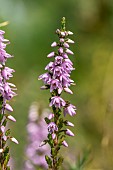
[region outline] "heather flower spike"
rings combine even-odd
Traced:
[[[73,93],[70,88],[71,85],[74,85],[74,82],[70,77],[71,72],[74,70],[72,61],[69,59],[69,55],[73,55],[74,53],[69,49],[71,44],[75,42],[68,37],[73,34],[71,31],[66,31],[65,23],[65,19],[63,16],[61,23],[61,29],[56,29],[56,34],[58,35],[59,41],[60,42],[53,42],[51,45],[52,48],[57,48],[57,52],[55,51],[50,52],[47,56],[50,59],[52,59],[49,64],[44,68],[47,72],[39,76],[39,80],[43,80],[44,86],[41,87],[41,89],[49,89],[51,94],[51,96],[49,100],[49,105],[52,109],[52,113],[47,117],[46,116],[45,120],[48,125],[48,135],[46,141],[50,146],[51,149],[50,156],[46,155],[45,158],[48,165],[48,169],[57,170],[58,170],[61,165],[63,161],[63,157],[59,155],[59,152],[62,146],[68,147],[68,143],[65,141],[66,136],[74,136],[74,134],[71,130],[66,128],[66,126],[71,127],[75,125],[67,120],[64,120],[64,115],[65,117],[68,113],[70,116],[74,116],[76,113],[76,107],[66,100],[66,102],[60,95],[64,92],[71,94],[73,94]]]
[[[47,125],[43,118],[46,116],[49,111],[50,110],[46,109],[42,110],[42,109],[38,103],[34,102],[33,103],[30,107],[29,113],[28,117],[29,116],[27,127],[28,139],[28,143],[26,147],[25,154],[26,159],[25,161],[23,170],[32,170],[41,169],[39,168],[47,169],[47,164],[45,160],[44,155],[49,153],[49,147],[50,146],[46,145],[47,141],[43,139],[47,138],[46,137],[48,132],[47,127]]]
[[[4,33],[6,33],[2,30],[0,30],[0,169],[3,170],[9,170],[10,168],[8,164],[10,158],[9,147],[7,144],[8,139],[9,139],[15,143],[18,144],[18,142],[15,138],[10,136],[11,129],[7,129],[7,121],[10,120],[14,122],[16,122],[16,119],[9,113],[12,112],[13,112],[13,108],[10,106],[9,102],[16,94],[14,91],[16,90],[16,86],[14,84],[10,83],[9,84],[9,79],[14,76],[11,74],[16,71],[13,71],[15,70],[8,67],[6,67],[6,65],[7,59],[12,57],[11,55],[7,53],[5,49],[8,44],[10,43],[9,40],[5,39],[4,38]],[[8,111],[8,113],[5,112]],[[4,24],[6,24],[5,22]]]

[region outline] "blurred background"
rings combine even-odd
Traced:
[[[76,54],[70,58],[72,60],[76,69],[72,74],[72,78],[76,82],[76,86],[70,88],[74,91],[74,95],[65,95],[65,99],[70,100],[73,104],[77,106],[77,115],[72,118],[66,117],[75,124],[74,132],[76,137],[72,138],[70,136],[67,140],[70,146],[61,150],[69,155],[64,159],[68,162],[73,164],[82,157],[84,150],[91,150],[87,162],[84,167],[85,170],[113,170],[113,90],[113,15],[113,0],[59,0],[55,1],[51,0],[0,0],[0,22],[8,21],[11,23],[1,29],[6,30],[5,38],[10,39],[11,45],[7,46],[7,52],[14,55],[14,58],[8,60],[7,65],[15,69],[16,71],[11,81],[12,82],[17,85],[18,91],[18,95],[13,99],[11,104],[14,108],[14,116],[17,120],[16,124],[11,123],[12,133],[19,141],[19,145],[11,144],[11,155],[16,166],[16,170],[22,170],[25,155],[24,154],[27,138],[26,126],[28,121],[28,113],[30,104],[35,101],[40,103],[43,107],[43,108],[48,107],[48,99],[50,95],[48,91],[41,91],[40,87],[43,83],[37,80],[38,76],[43,73],[45,66],[49,63],[50,59],[47,59],[46,55],[52,51],[50,45],[53,41],[57,40],[57,36],[55,34],[55,30],[60,27],[60,22],[62,17],[65,16],[67,21],[66,25],[68,30],[72,31],[75,34],[71,37],[76,43],[70,48]]]

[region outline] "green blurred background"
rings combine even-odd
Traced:
[[[65,98],[77,106],[77,115],[73,118],[68,117],[75,125],[75,138],[68,138],[69,148],[62,150],[66,153],[70,153],[69,157],[64,158],[68,161],[76,160],[79,154],[81,155],[84,149],[91,148],[90,160],[92,161],[85,165],[85,170],[113,170],[113,90],[113,32],[113,0],[59,0],[55,1],[51,0],[0,0],[0,23],[7,20],[11,23],[3,28],[6,32],[5,37],[11,41],[11,45],[7,46],[7,51],[15,56],[14,58],[8,61],[7,65],[15,69],[14,78],[10,81],[17,85],[18,91],[18,96],[13,99],[11,103],[14,108],[14,116],[17,120],[16,124],[11,123],[12,133],[19,141],[20,145],[11,144],[11,148],[12,156],[16,165],[16,170],[22,170],[24,155],[24,150],[26,143],[26,128],[28,112],[30,104],[35,101],[40,102],[44,107],[48,107],[48,98],[50,95],[48,91],[41,91],[40,88],[42,82],[37,80],[37,77],[44,72],[44,68],[50,60],[46,56],[52,50],[50,45],[53,41],[57,40],[57,36],[54,34],[56,29],[60,27],[60,21],[63,16],[65,16],[67,21],[67,29],[71,30],[74,34],[71,38],[76,42],[71,48],[75,55],[71,57],[72,60],[76,69],[72,74],[72,79],[74,79],[77,85],[72,88],[74,95],[65,95]]]

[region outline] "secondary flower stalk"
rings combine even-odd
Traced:
[[[40,88],[43,89],[50,89],[51,96],[49,100],[49,105],[52,109],[52,113],[50,114],[48,118],[46,116],[45,120],[48,125],[48,134],[46,142],[50,145],[51,149],[51,155],[50,157],[46,155],[45,158],[47,162],[48,166],[48,169],[57,170],[58,170],[61,165],[63,161],[63,157],[59,155],[59,151],[62,145],[63,146],[68,147],[68,143],[65,141],[66,136],[74,136],[74,133],[70,130],[65,127],[69,126],[72,127],[75,125],[68,121],[69,120],[64,120],[64,117],[62,117],[62,111],[65,117],[67,113],[68,114],[73,117],[76,113],[76,107],[69,102],[70,101],[65,101],[61,96],[61,95],[63,91],[69,93],[69,94],[73,94],[73,93],[70,88],[71,85],[74,85],[74,82],[70,77],[71,72],[74,70],[72,61],[69,59],[69,55],[73,55],[74,53],[69,49],[70,45],[74,43],[74,41],[68,38],[70,37],[68,36],[74,34],[70,31],[66,31],[65,24],[65,19],[63,16],[61,23],[61,29],[56,29],[56,34],[58,35],[59,41],[60,42],[53,42],[50,47],[57,47],[57,52],[54,52],[54,51],[47,55],[47,57],[53,59],[44,69],[48,71],[47,72],[39,76],[39,80],[43,80],[44,84],[45,85]]]
[[[29,118],[27,126],[28,140],[28,144],[25,151],[26,152],[25,157],[26,157],[26,161],[25,161],[23,170],[34,170],[42,168],[43,169],[47,169],[47,164],[45,160],[44,155],[49,153],[49,147],[48,145],[42,146],[46,143],[41,142],[46,138],[48,132],[47,129],[47,125],[44,120],[44,117],[48,114],[49,110],[47,109],[42,109],[40,105],[35,102],[33,102],[33,103],[30,107],[28,118]]]
[[[5,31],[0,30],[0,169],[4,170],[8,169],[9,170],[11,168],[8,166],[9,158],[10,160],[9,148],[6,144],[8,140],[9,139],[15,143],[18,144],[18,142],[14,137],[10,136],[10,129],[7,129],[6,124],[7,126],[7,121],[10,120],[14,122],[17,120],[9,113],[13,111],[13,108],[9,105],[9,101],[17,94],[14,91],[16,90],[16,86],[8,81],[11,77],[13,77],[12,73],[16,71],[15,70],[10,68],[6,66],[7,59],[12,57],[11,55],[7,53],[5,49],[8,44],[10,44],[9,40],[5,39],[4,36]],[[7,111],[9,112],[6,112]]]

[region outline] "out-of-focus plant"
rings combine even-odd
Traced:
[[[48,135],[46,140],[44,140],[45,144],[47,143],[50,145],[51,149],[51,153],[50,158],[47,154],[45,157],[46,160],[48,165],[48,169],[57,170],[58,170],[61,165],[62,165],[63,161],[64,158],[59,154],[61,147],[62,146],[68,147],[68,145],[66,141],[65,142],[66,135],[70,136],[74,136],[73,132],[69,130],[66,126],[74,126],[72,123],[67,120],[65,120],[62,116],[62,109],[65,117],[67,113],[68,114],[72,116],[76,115],[75,109],[76,111],[76,107],[69,102],[60,97],[62,92],[66,92],[70,94],[74,93],[68,88],[72,85],[74,85],[74,81],[70,79],[70,75],[72,70],[74,70],[73,65],[73,64],[69,58],[68,55],[73,55],[74,53],[69,49],[70,45],[68,45],[75,42],[68,37],[68,36],[74,34],[70,31],[66,31],[65,23],[65,19],[63,16],[61,23],[61,29],[57,29],[56,32],[59,38],[59,42],[54,42],[50,45],[53,47],[58,47],[58,49],[56,52],[52,52],[46,57],[51,58],[55,59],[44,68],[48,71],[47,72],[39,76],[39,79],[42,79],[45,85],[40,88],[43,89],[50,89],[51,96],[49,100],[50,103],[49,106],[52,107],[52,113],[48,119],[46,116],[45,120],[48,125]]]
[[[91,156],[90,158],[91,153],[91,149],[88,148],[88,149],[83,150],[83,152],[84,153],[80,154],[79,155],[75,162],[75,165],[73,165],[69,164],[69,168],[70,166],[69,170],[84,170],[87,164],[91,161]]]
[[[13,111],[13,108],[9,105],[9,101],[17,94],[12,90],[16,90],[16,86],[8,81],[11,77],[13,77],[12,73],[16,71],[8,67],[6,67],[6,63],[7,59],[12,57],[11,55],[7,53],[5,49],[8,44],[10,43],[9,40],[8,40],[4,38],[4,33],[6,33],[2,30],[0,30],[0,170],[9,170],[10,168],[8,165],[9,160],[10,158],[9,147],[7,144],[8,139],[9,139],[15,143],[18,144],[18,142],[14,137],[10,136],[11,131],[9,127],[7,130],[6,124],[7,126],[7,121],[10,120],[14,122],[17,120],[9,113],[6,113],[6,111],[11,112]],[[2,27],[4,25],[8,23],[6,23],[5,24],[1,24]]]
[[[29,121],[27,125],[28,141],[28,146],[27,144],[25,153],[26,161],[24,162],[24,166],[23,170],[32,170],[47,169],[47,164],[45,160],[45,155],[49,153],[49,146],[47,145],[41,146],[43,145],[42,141],[46,138],[47,134],[47,126],[44,120],[44,118],[49,112],[49,110],[47,109],[42,109],[40,105],[38,103],[34,102],[30,107],[28,121]]]
[[[5,21],[5,22],[0,23],[0,27],[1,27],[5,26],[9,24],[9,21]]]

